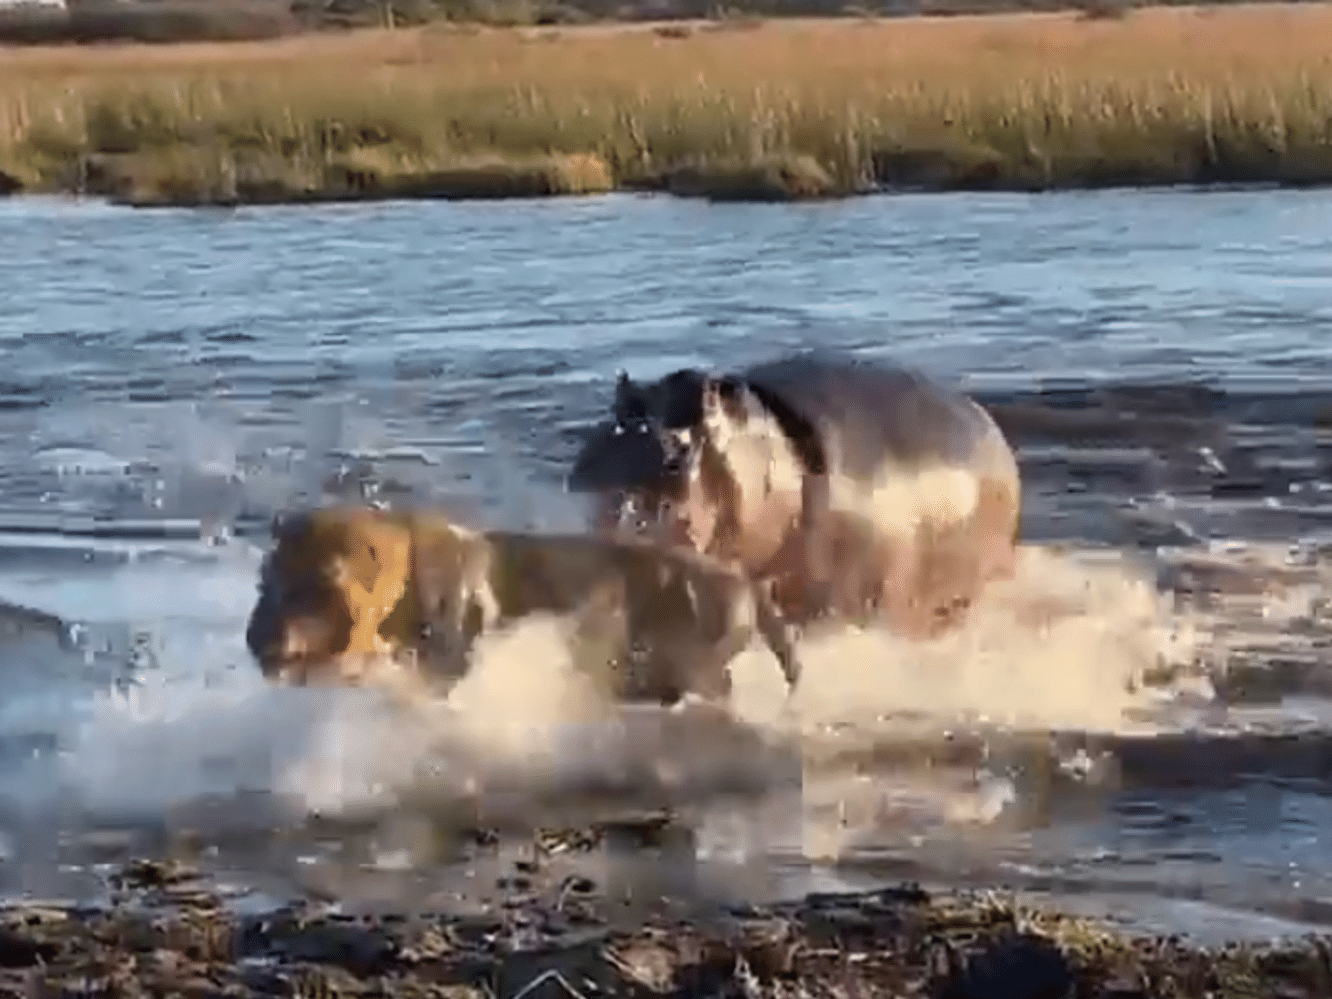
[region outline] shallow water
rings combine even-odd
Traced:
[[[662,851],[607,850],[560,861],[626,893],[732,899],[893,878],[1005,886],[1130,916],[1142,926],[1263,935],[1332,921],[1328,828],[1332,808],[1325,544],[1332,519],[1332,395],[1326,349],[1332,322],[1332,197],[1314,192],[1180,192],[905,196],[806,206],[712,206],[647,196],[494,204],[429,203],[137,213],[92,202],[29,199],[0,202],[0,277],[0,599],[60,617],[62,626],[0,612],[7,691],[0,703],[0,889],[44,895],[99,895],[101,863],[129,853],[192,853],[253,903],[298,892],[361,905],[475,903],[509,855],[459,855],[449,831],[475,813],[502,823],[574,821],[673,803],[694,823],[695,841]],[[684,364],[738,365],[811,343],[898,357],[970,386],[1019,445],[1027,485],[1024,565],[960,634],[921,649],[858,633],[812,635],[793,717],[776,715],[775,664],[757,650],[744,658],[735,724],[642,710],[595,716],[562,665],[558,623],[538,622],[494,641],[453,703],[408,714],[366,691],[276,691],[261,682],[241,643],[266,516],[278,506],[325,493],[432,496],[481,524],[577,528],[583,510],[559,485],[584,425],[605,406],[616,367],[647,378]],[[1210,599],[1189,592],[1201,578],[1227,591]],[[1162,664],[1178,674],[1151,687],[1140,681]]]

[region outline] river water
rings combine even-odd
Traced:
[[[1332,522],[1332,195],[1315,191],[1175,191],[894,196],[806,206],[719,206],[655,197],[137,212],[92,201],[13,199],[0,208],[0,531],[0,599],[53,617],[4,612],[0,714],[0,890],[46,896],[98,897],[105,863],[129,854],[187,853],[252,904],[296,894],[338,899],[350,907],[479,899],[501,860],[457,859],[445,831],[468,808],[503,821],[570,821],[673,802],[694,826],[685,847],[568,860],[640,897],[673,892],[731,900],[892,879],[999,886],[1156,927],[1225,936],[1295,932],[1332,921],[1332,742],[1325,547]],[[429,496],[478,524],[577,529],[583,508],[560,487],[583,426],[605,407],[617,367],[648,379],[685,364],[736,366],[810,344],[894,357],[964,384],[991,408],[1020,451],[1026,486],[1023,565],[959,634],[920,648],[868,633],[811,636],[794,721],[776,716],[775,665],[757,650],[744,657],[732,726],[643,710],[586,720],[562,670],[554,623],[539,621],[493,641],[450,706],[410,717],[369,691],[271,690],[258,676],[241,642],[267,517],[280,506],[328,495]]]

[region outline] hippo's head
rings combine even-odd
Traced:
[[[711,376],[696,369],[679,369],[652,383],[635,383],[624,371],[618,375],[611,419],[598,424],[587,437],[568,480],[569,491],[591,493],[597,497],[596,521],[601,528],[631,528],[707,550],[721,521],[738,513],[732,507],[744,496],[758,495],[748,478],[768,475],[768,468],[757,468],[746,456],[762,452],[770,442],[759,438],[782,434],[759,401],[738,378]]]
[[[658,531],[671,520],[670,513],[686,500],[697,477],[702,390],[707,377],[693,369],[682,369],[652,383],[635,383],[624,371],[618,375],[610,418],[595,425],[587,435],[566,482],[570,491],[595,495],[596,517],[600,527]]]

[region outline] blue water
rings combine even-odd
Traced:
[[[897,358],[966,385],[999,411],[1037,405],[1046,416],[1112,404],[1129,417],[1121,440],[1073,428],[1014,438],[1023,456],[1031,540],[1149,549],[1141,518],[1205,536],[1315,542],[1324,537],[1332,333],[1332,196],[1322,192],[1164,190],[1029,195],[913,195],[798,206],[715,205],[638,196],[495,203],[407,203],[141,212],[90,201],[13,199],[0,204],[0,414],[0,599],[50,612],[77,626],[59,637],[31,629],[0,644],[10,685],[0,701],[0,789],[12,841],[9,890],[85,893],[96,881],[88,836],[171,815],[210,794],[235,795],[293,765],[318,709],[264,690],[240,642],[266,516],[321,491],[428,495],[485,523],[544,528],[579,526],[583,508],[560,488],[581,427],[604,409],[617,368],[648,378],[686,364],[737,366],[811,343]],[[1316,681],[1322,663],[1316,648],[1297,682],[1286,677],[1267,726],[1311,731],[1307,750],[1256,749],[1226,786],[1155,786],[1148,764],[1089,812],[1026,820],[1019,860],[1012,840],[963,864],[923,850],[914,859],[927,874],[974,869],[977,880],[1011,877],[1058,891],[1197,896],[1224,905],[1322,920],[1330,810],[1321,759],[1322,703]],[[1245,489],[1224,494],[1200,473],[1196,447],[1223,439]],[[239,879],[283,879],[251,850],[227,861]],[[1149,420],[1165,413],[1193,429],[1152,436]],[[128,851],[162,846],[119,831]],[[1183,392],[1201,382],[1219,394]]]

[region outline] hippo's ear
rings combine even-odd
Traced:
[[[616,422],[623,425],[645,417],[647,407],[642,390],[630,378],[626,371],[622,369],[617,373],[615,395],[613,407]]]

